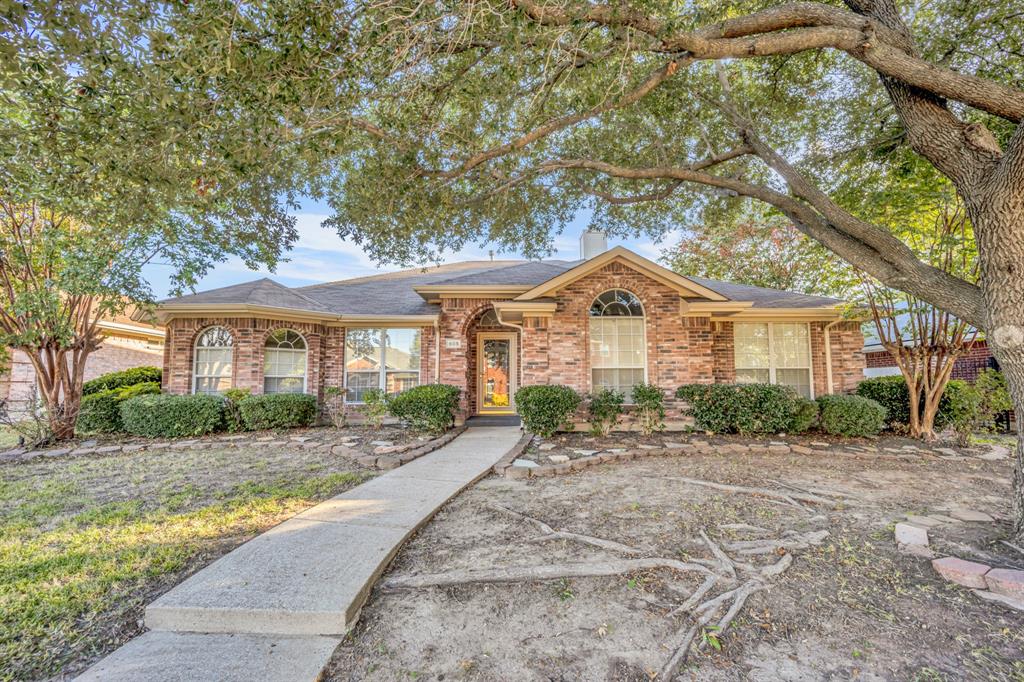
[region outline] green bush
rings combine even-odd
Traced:
[[[600,436],[607,436],[618,422],[619,418],[622,414],[625,397],[622,393],[608,388],[603,388],[590,396],[587,409],[588,413],[588,422],[591,427],[592,434]]]
[[[655,432],[664,430],[665,422],[664,396],[662,390],[655,385],[642,383],[634,385],[632,392],[632,399],[639,428],[643,434],[649,436]]]
[[[581,402],[581,396],[570,387],[559,385],[534,385],[521,388],[515,393],[515,400],[518,412],[527,431],[548,438],[560,429],[571,427],[570,418]]]
[[[679,387],[675,395],[688,403],[688,411],[700,429],[718,433],[778,433],[792,430],[799,415],[806,415],[807,409],[800,404],[801,399],[791,387],[767,384],[690,384]]]
[[[898,429],[905,429],[910,423],[910,404],[909,389],[902,375],[869,378],[857,384],[856,394],[879,402],[887,411],[887,424]],[[934,428],[938,431],[952,424],[954,420],[962,418],[960,406],[953,405],[951,401],[956,399],[954,394],[958,389],[954,382],[961,380],[950,380],[940,400],[934,422]]]
[[[981,391],[969,383],[959,380],[952,380],[946,385],[945,396],[948,400],[947,416],[949,425],[954,431],[958,445],[965,447],[970,445],[971,434],[979,427],[981,421],[984,399]]]
[[[388,398],[387,407],[391,415],[407,423],[416,430],[435,434],[442,433],[453,425],[458,407],[461,390],[457,387],[444,384],[427,384],[414,387]]]
[[[245,430],[244,421],[241,414],[240,403],[251,395],[251,389],[247,388],[233,388],[225,390],[222,394],[225,400],[224,407],[224,420],[226,430],[232,433]]]
[[[154,382],[158,384],[161,382],[162,372],[160,368],[148,366],[143,366],[106,374],[84,383],[82,390],[83,396],[91,395],[106,390],[121,388],[138,384]]]
[[[143,395],[128,399],[121,404],[120,411],[121,420],[126,432],[140,436],[151,437],[174,438],[203,435],[223,428],[224,398],[218,395],[199,394],[189,395],[159,394],[161,395]]]
[[[124,401],[139,395],[160,394],[160,384],[156,382],[146,382],[118,388],[104,390],[87,395],[82,398],[76,426],[77,431],[84,434],[95,433],[116,433],[124,430],[120,415],[120,406]]]
[[[888,423],[901,426],[909,425],[909,390],[902,375],[868,378],[858,383],[855,391],[856,395],[876,401],[886,409]]]
[[[280,394],[249,395],[238,402],[238,408],[244,428],[250,430],[283,429],[311,426],[315,421],[317,413],[317,401],[315,396],[301,393],[282,393]]]
[[[820,412],[820,426],[826,433],[850,437],[861,437],[875,435],[886,425],[886,408],[876,401],[857,395],[824,395],[817,399]]]
[[[795,434],[806,432],[817,424],[819,417],[818,402],[799,396],[796,399],[795,409],[787,432]]]
[[[383,389],[377,388],[365,390],[363,394],[363,404],[359,409],[364,418],[365,424],[375,429],[380,428],[384,419],[388,412],[387,395]]]

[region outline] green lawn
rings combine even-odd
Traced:
[[[0,425],[0,451],[12,448],[16,446],[18,441],[18,434],[12,429],[6,426]]]
[[[365,480],[370,474],[353,468],[349,462],[321,452],[246,452],[241,449],[128,454],[104,458],[84,458],[0,466],[0,680],[27,680],[80,672],[86,665],[139,632],[143,606],[194,570],[267,528],[310,505]]]

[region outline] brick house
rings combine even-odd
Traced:
[[[985,339],[977,339],[968,344],[968,351],[955,360],[951,378],[965,380],[971,382],[975,381],[982,370],[989,369],[999,369],[998,363],[994,357]],[[865,376],[869,377],[901,374],[892,355],[877,342],[867,344],[864,348],[865,364]]]
[[[265,279],[162,301],[157,310],[168,331],[164,357],[164,389],[172,393],[220,391],[230,387],[250,388],[252,392],[301,391],[322,396],[325,386],[344,388],[348,405],[358,406],[366,389],[400,390],[421,383],[441,382],[462,387],[461,416],[514,413],[516,388],[536,384],[564,384],[584,393],[605,385],[627,393],[638,382],[654,383],[671,395],[680,384],[699,382],[770,382],[790,385],[808,397],[851,390],[863,376],[863,338],[859,324],[841,320],[836,299],[681,276],[620,246],[609,250],[589,232],[583,239],[584,258],[578,261],[472,261],[292,288]]]
[[[100,347],[91,353],[87,359],[84,375],[86,381],[110,372],[142,366],[160,366],[164,353],[164,331],[162,327],[142,321],[136,321],[126,314],[103,319],[98,323],[103,339]],[[0,400],[5,400],[17,413],[32,396],[36,381],[34,369],[28,357],[21,351],[9,349],[9,364],[0,371]]]

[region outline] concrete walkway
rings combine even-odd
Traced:
[[[343,634],[353,626],[374,583],[408,537],[431,518],[442,505],[485,474],[519,439],[522,433],[515,427],[472,427],[444,447],[303,512],[242,545],[182,582],[147,607],[144,620],[151,631],[136,638],[90,668],[78,679],[83,681],[174,680],[252,680],[289,682],[316,679]]]

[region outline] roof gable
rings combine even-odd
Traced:
[[[711,301],[725,301],[730,300],[716,291],[670,270],[623,247],[617,246],[601,254],[563,272],[519,295],[515,300],[526,301],[549,296],[557,291],[613,262],[619,262],[648,277],[678,291],[681,297],[689,297],[702,298]]]

